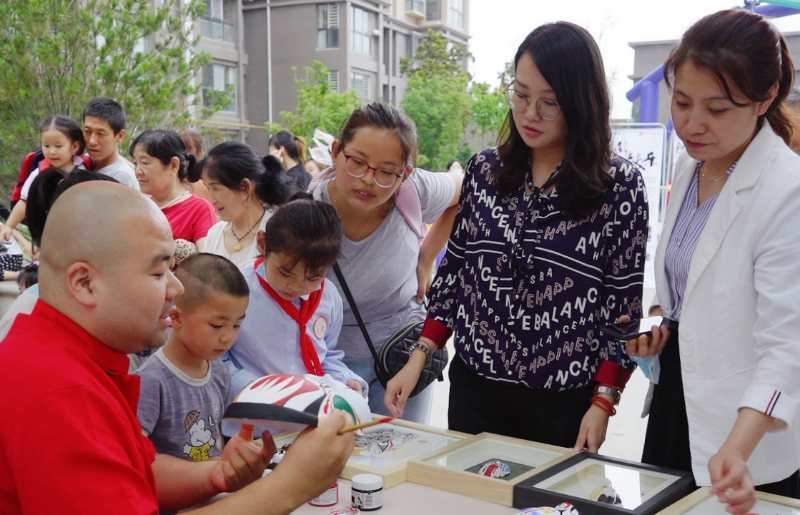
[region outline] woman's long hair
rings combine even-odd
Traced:
[[[516,67],[523,55],[528,54],[553,90],[565,119],[567,130],[565,154],[556,183],[559,196],[562,200],[562,210],[575,218],[582,218],[599,208],[611,183],[609,172],[611,133],[609,121],[610,103],[603,64],[599,49],[591,35],[583,28],[569,22],[559,22],[541,26],[530,33],[518,48],[514,61]],[[498,136],[498,150],[503,164],[495,173],[498,189],[503,194],[519,191],[531,169],[531,150],[525,143],[515,125],[510,109]]]

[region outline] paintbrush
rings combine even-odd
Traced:
[[[358,430],[374,426],[379,424],[391,422],[394,417],[387,416],[373,419],[373,420],[354,425],[348,426],[338,431],[339,435]]]

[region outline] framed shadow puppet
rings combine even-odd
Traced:
[[[574,450],[488,433],[482,433],[454,444],[424,459],[411,462],[408,467],[408,481],[512,507],[514,485],[535,473],[574,454]]]
[[[580,453],[528,478],[515,485],[513,499],[514,507],[522,508],[532,506],[554,506],[565,501],[572,503],[580,512],[595,515],[614,515],[618,514],[647,515],[654,514],[692,491],[693,479],[689,473],[656,467],[639,463],[625,461],[590,453]]]
[[[382,476],[384,480],[384,488],[390,488],[407,480],[407,465],[411,460],[424,458],[468,437],[462,433],[449,431],[403,420],[396,419],[388,423],[379,424],[361,431],[357,434],[355,448],[344,469],[341,478],[350,479],[356,474],[369,473]],[[275,437],[276,446],[279,450],[288,448],[299,433],[292,433]]]

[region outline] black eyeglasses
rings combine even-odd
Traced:
[[[402,179],[405,173],[405,169],[385,169],[369,165],[367,161],[359,157],[353,156],[343,152],[345,159],[345,170],[347,174],[354,178],[363,178],[368,174],[369,170],[373,170],[373,179],[376,185],[384,189],[392,188],[398,181]]]

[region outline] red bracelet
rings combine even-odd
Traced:
[[[613,405],[611,401],[600,395],[595,395],[592,399],[592,404],[600,408],[604,411],[610,416],[614,416],[616,414],[616,410]]]

